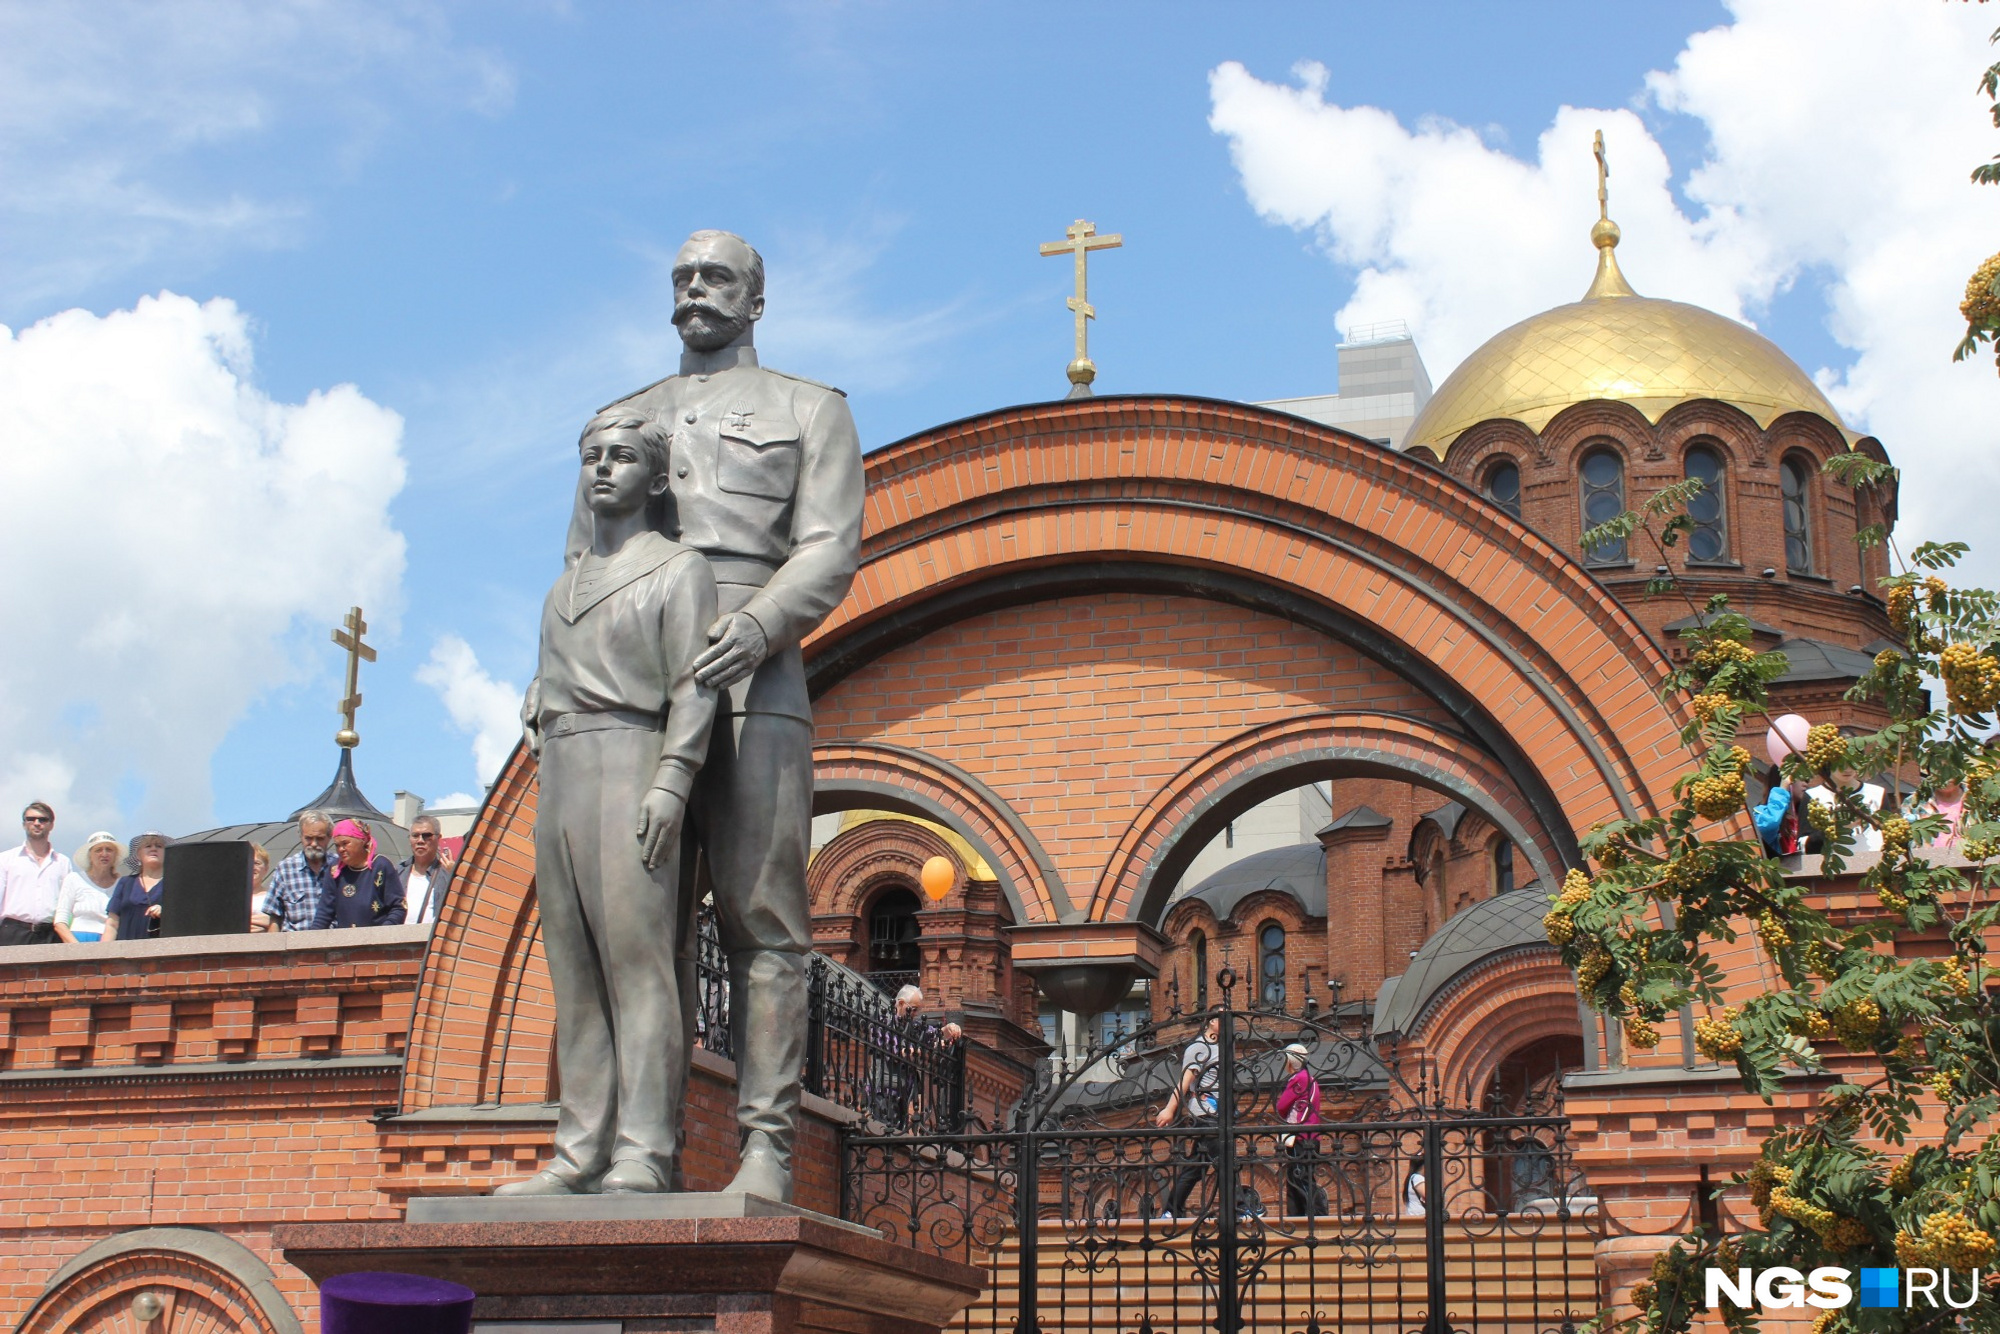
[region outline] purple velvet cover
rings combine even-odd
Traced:
[[[470,1334],[475,1293],[470,1288],[445,1280],[388,1272],[357,1272],[330,1277],[320,1285],[322,1334]]]

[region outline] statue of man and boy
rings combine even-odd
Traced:
[[[681,1189],[682,1114],[693,1035],[697,851],[729,965],[742,1165],[727,1189],[789,1203],[805,1044],[810,927],[805,885],[812,801],[811,718],[800,643],[842,600],[857,569],[864,479],[858,437],[841,392],[759,366],[751,333],[764,308],[762,259],[740,236],[699,230],[673,264],[674,322],[685,344],[678,372],[599,411],[580,437],[580,480],[565,569],[544,605],[538,674],[524,707],[524,732],[541,765],[535,869],[544,945],[555,996],[561,1104],[552,1163],[495,1194],[655,1193]]]

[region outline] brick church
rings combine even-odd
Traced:
[[[1616,227],[1598,224],[1596,272],[1582,298],[1498,332],[1433,391],[1407,337],[1354,338],[1337,397],[1258,405],[1167,395],[1081,396],[978,413],[871,452],[860,572],[847,599],[805,647],[817,719],[817,826],[810,885],[819,950],[886,983],[920,982],[929,1008],[1014,1065],[1083,1052],[1117,1026],[1204,1005],[1225,965],[1273,1007],[1347,1005],[1470,1098],[1519,1107],[1561,1085],[1592,1187],[1616,1227],[1598,1262],[1611,1292],[1625,1251],[1649,1256],[1686,1219],[1694,1186],[1740,1167],[1758,1137],[1811,1101],[1811,1086],[1765,1107],[1672,1031],[1655,1052],[1630,1053],[1586,1011],[1538,922],[1594,823],[1661,811],[1684,764],[1680,707],[1658,696],[1691,609],[1722,592],[1792,664],[1773,692],[1781,708],[1863,730],[1879,721],[1841,695],[1888,635],[1878,554],[1856,550],[1858,528],[1895,522],[1893,497],[1856,495],[1820,471],[1829,456],[1883,447],[1850,431],[1807,374],[1764,337],[1708,310],[1635,292],[1619,271]],[[437,927],[14,950],[0,969],[1,1327],[26,1333],[315,1328],[313,1286],[271,1242],[282,1222],[397,1217],[412,1193],[484,1190],[535,1169],[550,1152],[553,1023],[531,885],[534,763],[518,751],[485,801]],[[1691,538],[1669,552],[1580,545],[1583,529],[1690,475],[1706,480]],[[727,1060],[701,1052],[691,1095],[689,1183],[713,1189],[733,1168]],[[800,1202],[837,1211],[831,1146],[851,1108],[810,1098]],[[131,1301],[143,1289],[167,1302],[166,1324],[136,1324]],[[939,856],[954,882],[933,900],[918,874]],[[1646,596],[1660,572],[1687,595]]]

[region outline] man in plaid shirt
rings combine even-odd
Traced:
[[[325,812],[309,809],[297,817],[302,847],[282,860],[273,873],[264,912],[277,921],[283,931],[311,930],[319,903],[333,822]]]

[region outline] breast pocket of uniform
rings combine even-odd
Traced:
[[[789,500],[794,494],[800,468],[800,430],[791,416],[759,420],[756,414],[738,408],[725,415],[720,431],[717,483],[723,491],[773,500]]]

